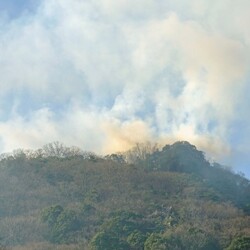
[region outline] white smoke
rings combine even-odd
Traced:
[[[127,1],[104,0],[94,1],[44,0],[35,13],[11,20],[0,18],[0,53],[1,57],[0,78],[0,113],[1,117],[0,124],[1,151],[7,151],[22,147],[35,148],[54,140],[79,146],[85,149],[106,152],[127,149],[137,142],[148,140],[158,141],[163,144],[177,140],[188,140],[213,155],[219,157],[229,153],[236,136],[239,148],[246,144],[244,139],[249,133],[249,119],[238,112],[249,105],[246,92],[248,79],[250,32],[248,28],[250,2],[242,0],[236,3],[230,0],[214,1],[155,1],[151,0]],[[246,124],[238,135],[235,128],[239,122]]]

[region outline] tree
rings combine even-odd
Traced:
[[[112,249],[117,250],[119,249],[124,250],[131,249],[131,244],[135,246],[137,244],[143,244],[143,242],[138,242],[142,240],[142,235],[139,235],[140,224],[138,220],[140,216],[131,212],[124,211],[120,211],[114,213],[110,219],[103,223],[104,224],[100,227],[100,231],[92,238],[90,245],[92,250],[110,250]]]
[[[55,205],[44,209],[41,214],[41,217],[42,221],[47,223],[49,227],[53,227],[56,224],[58,216],[62,213],[63,209],[63,207],[59,205]]]
[[[139,250],[143,250],[144,248],[144,243],[146,239],[146,235],[141,232],[142,231],[136,230],[134,231],[127,237],[127,241],[131,248],[134,249]]]
[[[90,246],[91,250],[125,250],[129,249],[129,246],[127,242],[121,238],[111,232],[104,231],[100,231],[102,232],[99,232],[94,236],[90,242]]]
[[[238,237],[234,239],[233,240],[230,245],[227,249],[228,250],[249,250],[250,248],[250,237],[248,236],[241,236],[239,237]]]
[[[213,238],[210,234],[198,228],[194,227],[193,227],[189,229],[184,229],[179,231],[178,235],[181,241],[184,248],[182,249],[195,250],[219,250],[221,249],[219,245],[218,244],[217,240]]]
[[[155,144],[148,142],[144,143],[136,143],[136,145],[131,149],[126,152],[125,153],[124,157],[125,157],[126,162],[135,164],[142,163],[146,163],[152,154],[158,151],[158,146],[155,142]]]
[[[166,240],[162,234],[153,233],[149,235],[149,236],[146,240],[144,244],[144,249],[147,250],[166,250],[167,248],[166,244]]]
[[[75,212],[71,210],[64,209],[59,205],[57,205],[44,209],[42,213],[42,221],[47,223],[50,231],[49,240],[54,243],[68,243],[75,240],[72,239],[74,238],[73,233],[77,231],[80,227],[80,223],[77,216],[76,212]]]

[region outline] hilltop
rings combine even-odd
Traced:
[[[160,148],[156,145],[148,143],[144,144],[138,144],[129,151],[105,156],[99,156],[90,152],[85,152],[75,147],[66,147],[59,142],[47,144],[41,149],[35,151],[19,150],[9,154],[2,154],[0,164],[0,243],[4,249],[24,250],[68,249],[98,249],[102,250],[137,249],[153,250],[168,249],[201,249],[205,250],[228,249],[250,249],[250,181],[242,176],[232,172],[218,163],[211,163],[207,161],[203,153],[194,146],[187,142],[178,142]]]

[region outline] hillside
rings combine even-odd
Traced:
[[[103,156],[98,156],[93,153],[84,152],[75,147],[69,148],[57,142],[46,145],[37,151],[29,151],[21,150],[1,156],[0,167],[0,241],[2,249],[27,250],[45,250],[54,249],[69,250],[73,249],[110,250],[136,250],[185,249],[189,250],[250,249],[250,181],[243,177],[228,170],[219,164],[210,164],[205,158],[203,153],[187,142],[177,142],[172,145],[167,145],[160,149],[155,145],[147,144],[138,144],[128,152]]]

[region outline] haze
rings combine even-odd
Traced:
[[[245,0],[234,1],[230,0],[209,1],[201,0],[125,0],[84,0],[41,0],[34,3],[27,1],[21,5],[19,0],[2,0],[0,7],[0,152],[7,152],[17,148],[38,148],[51,141],[60,141],[67,145],[73,145],[103,154],[126,150],[138,142],[152,141],[164,144],[178,140],[187,140],[206,152],[209,158],[234,167],[236,171],[242,171],[250,178],[249,136],[250,132],[249,99],[249,55],[250,43],[249,16],[250,2]]]

